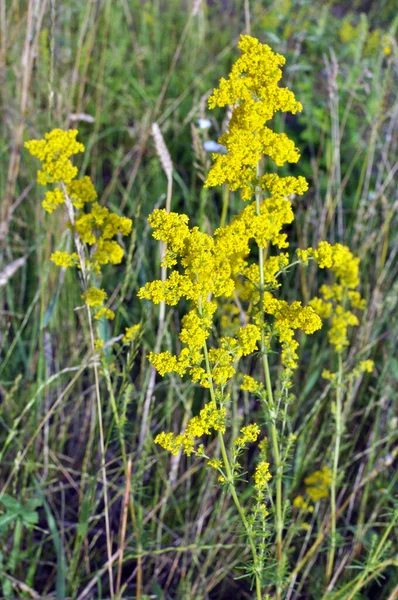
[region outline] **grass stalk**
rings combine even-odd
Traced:
[[[337,481],[340,449],[342,430],[342,380],[343,370],[341,353],[338,353],[338,370],[336,396],[335,416],[336,424],[336,434],[334,452],[332,474],[331,488],[330,492],[331,498],[331,534],[330,545],[327,562],[326,579],[328,583],[332,576],[336,547],[336,503]]]

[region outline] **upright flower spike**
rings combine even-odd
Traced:
[[[58,266],[64,268],[77,267],[81,269],[90,277],[91,272],[100,275],[102,265],[111,264],[120,264],[125,253],[121,245],[113,239],[117,234],[128,235],[133,227],[131,219],[119,216],[97,202],[97,193],[91,180],[88,176],[76,179],[78,171],[69,158],[85,150],[84,145],[76,140],[78,131],[55,129],[45,135],[44,139],[27,141],[25,146],[33,156],[37,157],[42,163],[42,170],[38,172],[38,182],[42,185],[55,184],[60,186],[47,191],[41,206],[51,215],[60,205],[67,204],[70,226],[74,232],[77,252],[56,251],[51,256],[51,260]],[[111,320],[115,316],[112,310],[102,306],[101,295],[103,291],[90,286],[85,292],[86,304],[95,310],[94,319],[106,318]],[[86,245],[91,246],[90,252],[84,250]]]
[[[260,178],[257,173],[257,165],[263,156],[267,156],[273,160],[278,167],[288,162],[298,162],[300,155],[293,142],[284,133],[279,134],[266,127],[266,123],[279,111],[295,113],[303,109],[291,90],[278,86],[282,75],[281,67],[285,64],[285,58],[281,55],[273,52],[269,46],[261,43],[250,35],[241,36],[238,46],[243,55],[235,62],[227,79],[221,79],[218,87],[209,98],[209,108],[223,107],[229,104],[235,106],[227,131],[217,140],[228,149],[225,155],[213,155],[213,162],[204,187],[211,187],[227,183],[232,191],[241,189],[242,199],[251,200],[257,185],[269,190],[274,197],[282,197],[293,193],[302,194],[308,189],[304,177],[296,178],[292,177],[282,178],[276,175],[270,175]]]

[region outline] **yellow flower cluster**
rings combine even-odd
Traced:
[[[71,156],[84,151],[84,145],[75,140],[79,130],[72,130],[64,131],[60,129],[56,129],[46,134],[43,140],[32,140],[25,143],[25,146],[29,151],[31,155],[37,157],[42,163],[42,171],[38,171],[37,178],[38,183],[45,186],[49,183],[60,183],[61,181],[68,185],[75,177],[77,173],[77,169],[70,160]]]
[[[299,495],[299,496],[295,497],[293,502],[293,506],[298,509],[303,511],[306,512],[312,513],[314,511],[314,507],[307,501],[305,500],[303,496]]]
[[[137,324],[132,326],[125,329],[125,334],[122,339],[122,341],[126,344],[130,344],[136,340],[140,327],[139,323]]]
[[[254,475],[255,484],[254,486],[258,491],[262,491],[266,488],[268,483],[272,477],[269,468],[269,463],[265,461],[261,461],[257,466]]]
[[[70,198],[74,207],[79,209],[83,207],[85,203],[92,202],[97,198],[97,194],[91,179],[87,176],[85,176],[80,179],[71,181],[70,183],[66,185],[66,192]],[[55,188],[54,190],[46,192],[45,199],[42,203],[43,208],[50,214],[56,210],[60,204],[65,203],[65,195],[59,188]]]
[[[263,386],[262,384],[256,381],[253,377],[246,375],[244,375],[242,385],[241,383],[240,389],[245,391],[254,392],[254,393],[262,390]]]
[[[241,428],[240,432],[242,435],[235,439],[234,444],[240,448],[243,448],[247,443],[256,442],[260,434],[260,430],[259,426],[255,423],[247,425]]]
[[[297,367],[297,350],[299,345],[298,341],[294,339],[294,333],[297,328],[310,335],[322,327],[322,322],[320,317],[311,306],[303,307],[300,301],[296,301],[289,305],[286,301],[277,299],[269,292],[264,292],[264,312],[275,317],[273,328],[282,346],[282,363],[289,372]]]
[[[199,415],[190,419],[185,432],[176,436],[172,433],[161,433],[155,438],[154,442],[170,452],[174,455],[178,454],[181,449],[189,457],[194,451],[195,441],[199,438],[206,434],[210,434],[212,430],[225,433],[226,407],[217,408],[214,402],[210,402],[201,410]]]
[[[50,183],[61,184],[62,189],[57,187],[46,192],[42,206],[50,214],[68,199],[72,208],[77,210],[73,226],[75,232],[83,243],[93,247],[89,257],[85,261],[85,269],[100,274],[102,265],[111,264],[120,264],[124,255],[124,251],[120,244],[113,239],[117,234],[127,235],[131,232],[132,220],[112,213],[106,207],[102,207],[96,202],[97,194],[91,179],[87,176],[76,179],[78,170],[71,162],[70,157],[85,150],[84,145],[76,140],[78,130],[72,130],[64,131],[60,129],[54,129],[41,140],[33,140],[26,142],[25,146],[33,156],[37,157],[42,163],[42,171],[38,171],[38,183],[45,185]],[[51,259],[57,266],[65,268],[74,267],[81,267],[79,256],[76,252],[70,253],[58,251],[51,255]],[[93,307],[101,306],[103,302],[102,297],[103,290],[91,287],[85,295],[87,305]],[[101,307],[94,317],[98,319],[103,318],[113,319],[115,315],[109,308]],[[87,213],[78,213],[89,202],[92,206]]]
[[[229,104],[235,106],[229,125],[229,130],[217,140],[228,150],[225,155],[213,155],[214,162],[207,177],[205,188],[227,183],[232,191],[241,188],[243,200],[250,200],[259,181],[256,170],[260,160],[264,155],[268,156],[280,167],[286,162],[293,163],[299,161],[299,153],[294,144],[285,134],[277,134],[264,125],[279,111],[295,113],[301,110],[302,106],[289,89],[279,87],[278,83],[282,75],[281,66],[285,65],[285,58],[273,52],[269,46],[262,44],[256,38],[246,35],[241,37],[238,46],[243,55],[235,62],[227,80],[222,78],[209,100],[209,108],[223,107]],[[305,189],[305,183],[286,181],[283,188],[279,190],[278,195],[286,195],[299,192]],[[291,182],[294,192],[289,188]]]
[[[316,251],[311,248],[297,251],[298,257],[306,264],[310,258],[314,258],[320,268],[330,269],[335,275],[337,282],[331,285],[322,285],[319,290],[322,297],[315,297],[310,301],[310,305],[319,316],[326,319],[331,317],[331,326],[328,332],[329,341],[334,347],[337,353],[341,353],[348,344],[348,327],[360,325],[357,316],[344,307],[348,304],[357,309],[364,310],[366,303],[355,288],[359,286],[359,258],[354,256],[347,246],[339,244],[331,245],[327,242],[320,242]]]
[[[313,502],[316,502],[321,499],[328,497],[329,493],[329,488],[332,481],[332,472],[327,466],[323,466],[321,469],[316,471],[309,476],[305,478],[306,492]]]

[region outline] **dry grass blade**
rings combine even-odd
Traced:
[[[20,258],[15,260],[5,267],[0,273],[0,287],[5,286],[8,281],[15,273],[26,261],[26,256]]]

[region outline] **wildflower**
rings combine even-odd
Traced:
[[[29,150],[30,154],[38,158],[43,164],[43,171],[38,171],[37,178],[39,184],[44,185],[48,183],[58,183],[62,181],[66,184],[70,183],[77,173],[77,168],[73,166],[69,158],[74,155],[85,150],[84,145],[76,141],[77,130],[64,131],[60,129],[56,129],[46,134],[44,140],[32,140],[24,143],[25,147]]]
[[[295,497],[293,502],[293,506],[298,509],[303,511],[312,513],[314,511],[314,507],[307,502],[303,497],[304,496],[298,495],[300,496]]]
[[[213,154],[213,162],[204,187],[210,187],[227,183],[232,191],[242,188],[242,199],[251,200],[257,181],[256,167],[263,155],[268,155],[280,167],[286,162],[298,162],[299,154],[292,141],[284,134],[276,134],[265,125],[277,111],[288,111],[294,113],[302,109],[302,105],[296,101],[293,93],[286,88],[279,87],[278,83],[282,75],[280,67],[285,63],[284,57],[273,52],[270,47],[249,36],[241,36],[238,46],[242,52],[242,56],[234,64],[228,79],[221,79],[218,87],[209,98],[209,107],[224,106],[228,104],[236,105],[231,118],[228,131],[219,138],[219,143],[227,149],[226,154]],[[290,179],[285,185],[274,190],[279,195],[291,194],[290,189],[294,189],[296,193],[302,193],[306,186],[301,179],[296,185]],[[272,185],[272,178],[260,181],[263,186]]]
[[[306,485],[306,492],[309,496],[313,502],[315,502],[323,498],[328,497],[329,493],[329,488],[332,481],[332,472],[327,466],[323,466],[321,470],[316,471],[309,476],[304,480]]]
[[[184,433],[176,436],[172,433],[161,433],[156,437],[154,441],[173,454],[177,455],[179,451],[183,449],[184,453],[189,457],[194,451],[194,445],[196,440],[205,434],[209,434],[213,430],[225,433],[225,424],[226,410],[224,406],[218,410],[214,402],[210,402],[201,410],[199,415],[190,419]]]
[[[115,314],[111,309],[104,307],[102,307],[96,314],[94,318],[97,320],[104,318],[109,320],[113,320],[115,318]]]
[[[134,342],[138,334],[140,328],[140,324],[137,324],[132,326],[125,329],[125,334],[122,339],[123,343],[127,344],[130,343]]]
[[[75,266],[79,264],[79,257],[77,253],[70,253],[58,251],[51,254],[50,259],[55,265],[60,267],[67,268]]]
[[[105,290],[94,287],[90,287],[84,295],[83,293],[83,297],[87,306],[94,307],[100,306],[103,304],[107,297]]]
[[[104,344],[103,340],[99,339],[95,339],[97,340],[94,340],[94,349],[97,351],[101,350],[103,348]]]
[[[246,375],[244,375],[243,380],[243,382],[240,387],[241,390],[252,392],[256,392],[262,389],[262,384],[256,381],[253,377]]]
[[[260,491],[266,488],[268,481],[272,478],[269,469],[269,463],[265,461],[262,461],[257,465],[254,476],[255,484],[255,488]]]
[[[211,459],[207,461],[207,464],[211,467],[217,470],[222,468],[223,466],[223,464],[221,460],[215,459]]]
[[[258,437],[260,434],[260,430],[259,426],[255,423],[243,427],[240,431],[242,435],[235,440],[234,444],[242,448],[245,444],[252,442],[256,442]]]

